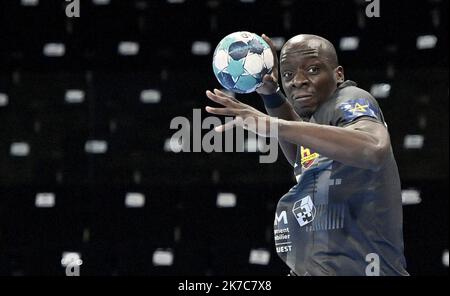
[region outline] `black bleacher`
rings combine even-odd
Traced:
[[[81,1],[81,18],[66,18],[64,1],[40,1],[37,6],[25,7],[17,0],[0,1],[0,94],[7,94],[8,103],[0,108],[0,275],[65,275],[60,263],[62,253],[68,251],[81,252],[83,261],[82,275],[232,275],[285,275],[288,270],[278,258],[273,246],[272,229],[273,215],[277,200],[296,183],[291,168],[284,159],[280,149],[278,161],[272,164],[258,164],[259,153],[176,153],[164,151],[164,143],[176,131],[169,128],[173,117],[184,116],[192,122],[192,109],[201,109],[202,120],[209,115],[203,110],[208,103],[204,90],[220,87],[214,77],[211,64],[214,47],[226,34],[243,30],[287,39],[299,33],[321,34],[335,44],[347,77],[369,91],[373,83],[391,83],[391,92],[388,98],[378,100],[386,119],[404,188],[421,189],[423,204],[405,206],[405,240],[407,260],[412,274],[444,274],[448,271],[440,261],[442,251],[448,248],[447,198],[448,192],[448,1],[381,1],[381,18],[364,18],[364,26],[358,24],[358,15],[364,14],[365,1],[255,1],[251,3],[218,0],[174,2],[144,0],[123,1],[113,0],[107,5],[98,6],[89,0]],[[159,248],[173,250],[174,262],[172,266],[153,266],[152,253]],[[237,206],[232,208],[217,208],[216,200],[218,192],[231,192],[237,195]],[[53,208],[36,208],[35,197],[38,192],[55,192],[56,202]],[[127,208],[124,202],[127,191],[145,194],[146,202],[144,208]],[[250,250],[260,248],[270,251],[269,265],[249,264]],[[423,149],[406,149],[402,143],[407,134],[424,134],[425,140]],[[423,50],[416,49],[416,37],[433,33],[439,39],[435,48]],[[66,53],[61,57],[43,56],[43,46],[49,42],[64,43]],[[105,154],[87,154],[84,147],[88,140],[105,140],[108,146]],[[122,56],[117,53],[120,41],[138,42],[140,50],[136,56]],[[162,100],[154,105],[140,102],[140,92],[149,89],[160,90]],[[359,48],[354,51],[339,50],[340,37],[359,36]],[[13,142],[26,142],[31,146],[29,155],[22,157],[9,155]],[[208,41],[212,52],[203,56],[192,55],[191,48],[194,41]],[[84,101],[72,104],[63,100],[67,89],[84,90]],[[235,96],[263,111],[263,105],[256,94]],[[438,11],[440,22],[436,27],[432,22],[432,11]],[[426,127],[419,125],[418,117],[426,117]],[[393,67],[394,75],[388,75],[387,67]],[[430,216],[446,218],[431,222]]]

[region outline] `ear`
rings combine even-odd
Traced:
[[[345,81],[344,70],[342,66],[338,66],[335,70],[335,78],[337,83],[343,83]]]

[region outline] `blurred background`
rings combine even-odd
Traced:
[[[284,275],[289,271],[275,254],[272,231],[275,207],[279,198],[296,183],[292,170],[279,151],[279,160],[272,164],[259,164],[258,143],[247,140],[245,153],[175,153],[177,147],[171,141],[170,121],[177,116],[192,118],[192,109],[206,106],[205,90],[220,86],[214,76],[211,65],[214,48],[224,36],[236,31],[250,31],[272,37],[279,49],[286,40],[300,32],[321,35],[334,43],[347,78],[357,82],[376,97],[385,115],[402,182],[404,209],[404,233],[408,271],[414,275],[448,274],[448,128],[448,0],[406,1],[379,0],[379,17],[367,18],[366,7],[373,2],[359,1],[292,0],[270,1],[254,0],[210,1],[176,0],[79,0],[79,17],[67,17],[66,5],[75,3],[61,0],[1,0],[0,5],[0,275],[65,275],[67,261],[81,259],[80,275]],[[263,104],[256,94],[236,96],[241,100],[263,110]]]

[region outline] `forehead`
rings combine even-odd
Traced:
[[[321,63],[327,65],[331,65],[333,62],[329,55],[328,49],[324,43],[318,40],[308,40],[303,42],[288,43],[284,46],[281,52],[280,59],[280,66],[283,67],[283,66],[302,65],[309,64],[314,62]]]
[[[327,63],[327,46],[322,40],[313,38],[311,39],[303,39],[302,37],[298,38],[295,37],[286,43],[281,51],[280,60],[280,65],[287,64],[297,63],[301,63],[307,61],[315,60]]]
[[[280,58],[280,66],[282,67],[295,66],[300,66],[308,64],[317,63],[326,63],[326,60],[317,52],[313,51],[303,52],[302,52],[297,51],[286,54],[282,54]]]

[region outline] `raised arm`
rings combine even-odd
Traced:
[[[262,38],[268,43],[272,51],[274,58],[274,63],[272,73],[264,75],[263,80],[264,84],[255,91],[263,98],[267,113],[271,116],[290,121],[298,121],[300,118],[291,105],[284,97],[281,93],[276,91],[279,89],[278,79],[279,71],[279,63],[276,49],[271,39],[263,33]],[[294,166],[296,158],[296,152],[297,148],[295,144],[279,138],[278,141],[283,153],[290,164]]]

